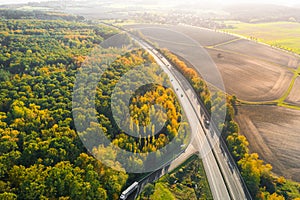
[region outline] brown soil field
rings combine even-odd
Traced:
[[[273,64],[256,59],[250,58],[246,56],[241,55],[237,56],[234,54],[213,49],[207,49],[207,50],[219,69],[221,73],[224,83],[226,90],[229,94],[235,94],[239,99],[249,101],[270,101],[275,100],[281,97],[288,88],[293,76],[293,73],[283,68]]]
[[[177,55],[183,58],[191,64],[206,81],[219,88],[224,89],[223,81],[217,67],[216,66],[206,50],[201,46],[192,40],[187,38],[187,37],[180,34],[180,33],[167,30],[160,27],[152,26],[154,27],[143,29],[139,29],[143,34],[153,42],[157,43],[160,48],[166,48]]]
[[[300,78],[299,76],[296,80],[294,85],[289,95],[285,101],[292,104],[299,106],[300,106]]]
[[[217,37],[218,34],[221,39],[215,41],[225,43],[231,40],[221,35],[225,34],[217,32],[189,27],[182,26],[177,27],[173,26],[153,25],[135,25],[130,28],[137,28],[147,37],[152,41],[157,43],[161,47],[167,48],[191,63],[205,80],[220,88],[224,88],[230,94],[234,94],[240,99],[248,101],[269,101],[277,99],[282,96],[289,85],[293,75],[290,71],[285,68],[278,65],[263,61],[259,58],[255,58],[244,55],[236,54],[220,50],[215,50],[210,48],[200,51],[199,48],[192,40],[188,40],[184,37],[174,32],[163,29],[165,27],[179,32],[181,27],[184,32],[188,30],[194,30],[196,33],[189,32],[190,36],[197,35],[195,39],[203,38],[203,41],[211,39],[211,33],[215,33],[214,37]],[[224,85],[219,87],[220,83],[216,80],[220,80],[223,79]],[[218,58],[218,53],[221,53],[222,58]],[[203,31],[198,36],[197,34],[199,31]]]
[[[287,108],[272,106],[240,106],[236,119],[239,124],[243,134],[246,136],[249,142],[251,152],[257,152],[262,159],[267,163],[271,163],[273,167],[273,172],[281,176],[300,182],[300,150],[299,146],[300,142],[300,110],[292,110]]]
[[[196,27],[180,25],[176,26],[168,25],[162,25],[140,24],[133,25],[129,25],[125,26],[126,28],[141,29],[146,29],[142,31],[146,35],[151,36],[157,39],[161,39],[168,38],[168,40],[172,39],[176,42],[176,38],[172,38],[171,34],[166,35],[163,30],[158,31],[158,29],[167,29],[178,32],[184,34],[189,37],[196,41],[203,46],[213,46],[217,45],[217,48],[222,48],[220,49],[231,51],[249,56],[279,65],[284,66],[291,68],[297,68],[300,64],[300,58],[290,53],[284,52],[272,47],[244,39],[237,40],[237,37],[224,33]],[[152,30],[154,27],[155,31]],[[233,42],[226,43],[230,41]]]
[[[189,26],[185,26],[181,25],[182,26],[175,26],[171,29],[182,33],[190,37],[196,41],[199,42],[200,45],[205,46],[212,46],[217,45],[221,43],[225,43],[232,40],[237,39],[237,37],[224,33],[210,30],[196,27]]]
[[[198,42],[200,45],[205,46],[211,46],[230,41],[237,38],[237,37],[227,34],[221,32],[211,31],[211,30],[194,27],[181,25],[176,26],[168,25],[160,25],[140,24],[136,24],[134,25],[128,25],[124,27],[128,28],[139,29],[143,29],[145,30],[140,30],[144,33],[148,32],[149,33],[144,35],[149,35],[150,30],[151,32],[153,37],[153,31],[151,31],[155,29],[155,33],[156,38],[160,38],[161,39],[165,37],[166,36],[169,41],[172,37],[172,35],[170,35],[171,38],[167,37],[164,30],[159,31],[159,29],[168,29],[172,31],[178,32],[187,36]],[[174,42],[178,39],[174,38]]]
[[[283,66],[284,66],[295,69],[299,67],[300,61],[299,57],[297,57],[292,54],[287,53],[271,47],[266,45],[243,39],[241,40],[233,41],[233,42],[216,47],[225,50],[236,52],[241,54],[249,56],[269,62]]]

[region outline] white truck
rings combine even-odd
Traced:
[[[128,198],[128,197],[132,192],[138,188],[138,182],[134,182],[134,183],[127,188],[127,189],[122,192],[120,196],[120,200],[124,200]]]

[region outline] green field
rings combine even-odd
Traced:
[[[227,21],[226,24],[233,27],[229,29],[224,29],[224,31],[241,35],[253,39],[281,48],[300,54],[300,23],[290,22],[278,22],[260,23],[256,24],[250,23],[246,23],[235,21]]]

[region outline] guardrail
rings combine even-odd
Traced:
[[[211,121],[210,125],[215,133],[220,135],[219,139],[221,147],[225,152],[227,157],[228,158],[230,163],[233,164],[234,168],[238,175],[239,179],[241,182],[247,199],[252,200],[252,197],[249,191],[245,182],[240,173],[239,169],[228,148],[219,130],[214,122],[215,121]],[[197,99],[200,104],[201,108],[204,111],[205,115],[203,115],[209,119],[211,117],[205,106],[203,102],[199,97],[198,95],[195,95]],[[206,133],[203,122],[198,116],[198,112],[195,110],[194,106],[192,106],[195,111],[197,114],[198,119],[205,133]],[[214,156],[216,157],[216,153],[213,148],[209,139],[208,140],[211,147],[212,147]],[[182,83],[177,79],[175,74],[171,71],[171,72],[178,81],[180,85]],[[220,160],[216,159],[218,165],[220,165],[219,161]],[[177,72],[181,73],[178,69],[174,68]],[[168,58],[166,58],[168,61],[174,65]],[[222,174],[222,175],[224,179],[224,175],[222,171],[222,170],[220,170]],[[232,192],[228,191],[231,197],[232,199],[231,193]],[[158,51],[161,53],[159,49],[155,49]],[[186,80],[187,83],[190,84],[189,81]],[[193,88],[194,95],[196,93]],[[228,186],[225,180],[226,187],[227,186],[228,188]],[[189,98],[190,103],[192,104],[191,100]],[[188,96],[187,93],[186,96]]]
[[[221,147],[229,160],[230,163],[233,164],[234,168],[238,175],[240,181],[241,181],[243,189],[247,198],[248,199],[252,200],[252,197],[240,173],[239,169],[236,164],[224,140],[221,136],[221,134],[213,120],[211,120],[210,127],[212,127],[214,132],[215,132],[220,135],[219,139]],[[192,106],[201,125],[209,142],[209,144],[212,148],[214,156],[215,157],[219,168],[225,183],[230,196],[232,197],[231,191],[228,188],[228,184],[225,178],[224,177],[224,173],[220,166],[220,162],[217,158],[216,153],[214,149],[206,132],[205,125],[203,125],[203,123],[201,119],[198,115],[198,111]],[[211,115],[210,115],[202,101],[198,96],[199,95],[195,95],[197,99],[200,104],[201,109],[203,110],[205,114],[204,116],[209,118],[210,120]],[[138,181],[139,183],[145,180],[151,176],[164,168],[169,165],[172,161],[168,162],[168,163],[158,170],[153,172],[142,179]],[[128,31],[123,28],[110,24],[102,22],[102,23],[116,28],[128,33]],[[181,81],[176,78],[177,76],[171,69],[170,71],[174,77],[183,88]],[[189,97],[189,95],[187,95],[185,91],[183,91],[186,95],[191,104],[192,105],[193,105]],[[150,46],[152,46],[152,45],[140,38],[142,40]],[[140,193],[142,188],[138,188],[138,193]],[[166,58],[168,61],[174,65],[168,58]],[[164,62],[159,56],[158,58],[164,63]],[[176,71],[180,73],[176,68],[174,68]],[[160,52],[159,49],[156,49],[156,51]],[[161,177],[160,175],[156,180]],[[188,84],[191,84],[188,82],[187,80]],[[194,88],[193,91],[195,93]],[[199,110],[200,116],[201,114]],[[137,37],[139,36],[134,36]]]

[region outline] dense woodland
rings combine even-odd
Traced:
[[[80,16],[73,15],[61,13],[59,12],[45,12],[37,10],[27,11],[23,10],[7,9],[3,8],[5,9],[0,9],[0,14],[1,18],[6,19],[31,19],[50,20],[56,20],[75,21],[84,21],[85,19],[84,17]]]
[[[29,14],[11,11],[2,13],[0,21],[0,150],[0,199],[118,199],[120,193],[137,175],[116,171],[104,165],[88,153],[81,141],[75,128],[72,112],[72,94],[77,71],[81,69],[84,62],[91,52],[104,40],[117,33],[116,30],[101,25],[97,25],[86,22],[78,22],[78,18],[66,18],[63,14],[62,17],[49,20],[47,15],[43,15],[42,19],[38,19]],[[167,121],[164,128],[156,136],[152,135],[146,138],[135,138],[127,135],[118,128],[113,120],[110,109],[110,100],[112,91],[117,81],[124,73],[138,65],[142,65],[146,62],[156,68],[152,58],[142,50],[134,49],[117,58],[100,80],[96,93],[97,98],[95,102],[99,124],[91,128],[101,128],[110,139],[112,143],[124,149],[135,153],[142,152],[157,151],[177,136],[177,132],[182,116],[179,105],[173,92],[169,89],[158,85],[154,85],[138,90],[131,100],[130,108],[132,129],[149,122],[149,114],[152,104],[160,104],[167,112]],[[119,53],[116,49],[108,54]]]
[[[224,124],[222,124],[223,129],[222,133],[222,137],[226,140],[229,150],[236,161],[242,176],[250,192],[254,199],[263,199],[271,200],[276,199],[280,200],[287,199],[300,199],[300,184],[287,180],[283,177],[278,177],[272,174],[272,167],[270,164],[266,164],[260,159],[258,154],[249,152],[248,144],[247,138],[240,133],[238,124],[234,121],[234,117],[238,110],[238,99],[234,96],[228,96],[226,105],[227,109],[227,112]],[[164,48],[161,52],[176,66],[179,71],[185,75],[204,104],[209,111],[217,109],[224,109],[215,101],[218,101],[218,97],[211,97],[204,81],[198,76],[196,71],[188,66],[174,55]],[[216,95],[223,95],[219,93]]]
[[[102,26],[92,25],[72,21],[25,19],[0,19],[0,39],[1,43],[0,64],[0,89],[1,93],[0,118],[0,164],[0,199],[45,199],[49,198],[56,199],[116,199],[128,178],[127,174],[115,171],[103,165],[87,153],[77,135],[73,125],[71,111],[72,105],[72,91],[75,78],[76,69],[79,68],[84,59],[98,43],[117,32]]]
[[[79,71],[83,73],[82,77],[78,77],[82,85],[74,90],[75,94],[80,96],[78,101],[73,99],[73,110],[76,114],[76,119],[84,119],[77,124],[84,126],[86,120],[93,122],[93,127],[84,127],[82,131],[77,131],[84,141],[90,141],[90,138],[99,138],[104,136],[110,139],[112,143],[108,144],[104,142],[99,146],[86,142],[88,149],[94,153],[97,158],[106,156],[103,161],[113,167],[119,167],[118,162],[121,162],[123,168],[136,171],[147,168],[155,163],[159,163],[172,158],[174,151],[181,150],[180,146],[186,141],[189,133],[188,124],[182,120],[185,117],[181,111],[180,106],[174,93],[171,89],[159,84],[145,84],[146,80],[151,79],[162,83],[168,80],[166,76],[156,76],[163,72],[154,62],[152,57],[143,50],[135,49],[121,57],[115,56],[116,60],[107,68],[101,77],[98,87],[94,95],[96,95],[95,105],[98,115],[97,119],[100,123],[100,126],[95,125],[94,109],[92,105],[92,100],[85,97],[92,94],[86,90],[85,86],[91,84],[91,80],[96,80],[98,75],[96,68],[93,67],[98,60],[105,63],[107,58],[112,57],[114,53],[120,54],[115,50],[106,52],[104,55],[102,51],[103,58],[95,57],[97,58],[90,57],[88,60]],[[131,96],[129,106],[121,98],[128,95],[129,89],[135,85],[141,85]],[[121,123],[127,125],[125,130],[117,124],[115,117],[125,112],[127,106],[130,117],[121,116]],[[111,146],[111,144],[134,154],[130,155],[118,151]],[[125,77],[129,73],[131,78],[127,77],[125,82],[121,82],[122,90],[118,90],[118,85],[120,79]],[[143,74],[140,70],[130,73],[134,66],[140,66],[146,70]],[[165,115],[161,112],[155,109],[153,105],[159,105],[166,111]],[[116,110],[110,109],[113,105],[114,99],[119,99],[116,106]],[[96,129],[101,129],[105,134],[97,133]],[[154,122],[162,122],[162,127],[157,127],[158,123]],[[153,157],[146,154],[153,151]],[[134,133],[133,137],[125,133]],[[143,155],[139,153],[147,153]]]

